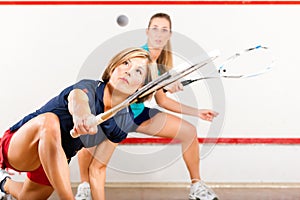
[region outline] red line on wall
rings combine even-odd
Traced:
[[[210,0],[212,1],[207,1],[203,0],[205,1],[0,1],[0,5],[300,5],[300,1],[216,1]]]
[[[300,138],[198,138],[199,143],[204,144],[238,144],[242,145],[251,144],[259,144],[280,145],[296,145],[300,144]],[[165,138],[126,138],[121,144],[135,145],[136,144],[176,144],[181,143],[177,140],[176,140]]]

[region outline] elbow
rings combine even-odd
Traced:
[[[157,100],[156,102],[158,106],[162,108],[166,108],[166,102],[162,100]]]
[[[80,98],[84,99],[88,101],[88,97],[84,91],[80,89],[74,89],[69,93],[68,98],[69,101],[75,98]]]
[[[166,108],[168,100],[168,97],[167,99],[166,94],[160,91],[158,91],[155,95],[155,99],[158,106],[160,106],[162,108]]]

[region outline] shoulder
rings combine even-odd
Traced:
[[[98,80],[94,80],[84,79],[82,80],[81,80],[73,85],[73,89],[82,89],[84,92],[88,93],[90,92],[95,93],[96,89],[102,84],[104,84],[104,83]]]
[[[83,79],[74,84],[74,86],[92,86],[96,87],[100,84],[103,83],[99,80]]]

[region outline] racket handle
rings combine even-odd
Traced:
[[[185,86],[193,82],[193,80],[185,80],[180,83],[184,86]]]
[[[74,138],[78,138],[80,135],[76,132],[75,131],[73,128],[70,132],[71,137]]]

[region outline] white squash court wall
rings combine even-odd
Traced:
[[[290,138],[299,137],[300,129],[298,123],[300,107],[300,97],[298,93],[300,68],[299,69],[300,57],[298,52],[300,31],[298,24],[300,17],[300,6],[294,5],[167,5],[157,5],[141,6],[137,5],[85,6],[72,5],[66,6],[22,6],[0,6],[0,82],[1,92],[0,115],[0,131],[4,132],[8,127],[25,115],[42,105],[59,91],[75,81],[82,65],[91,52],[106,40],[123,32],[146,27],[150,16],[157,12],[164,12],[169,13],[173,21],[173,30],[190,38],[196,42],[207,51],[219,48],[225,57],[237,50],[259,44],[270,46],[276,58],[276,68],[270,73],[256,79],[236,81],[228,80],[223,81],[226,98],[226,117],[221,137],[237,137]],[[296,145],[287,146],[273,145],[217,145],[210,154],[201,160],[201,170],[203,178],[209,182],[300,182],[300,164],[299,155],[300,147]],[[159,171],[139,174],[121,172],[110,168],[108,172],[108,182],[188,182],[188,176],[181,157],[176,162],[171,163]],[[153,151],[160,151],[161,145],[146,145],[128,146],[124,145],[119,147],[120,151],[146,152]],[[79,182],[78,167],[75,159],[71,164],[71,178],[73,182]],[[116,17],[121,14],[129,16],[129,24],[125,27],[119,27],[116,23]],[[203,99],[202,107],[210,107],[210,99]],[[180,149],[178,145],[170,147],[171,151],[180,154]],[[142,167],[151,164],[155,160],[149,160],[144,163],[139,163]],[[199,132],[199,137],[205,136],[205,128]],[[132,161],[119,164],[126,168]],[[156,162],[161,162],[167,158],[159,157]],[[207,127],[205,122],[202,126]]]

